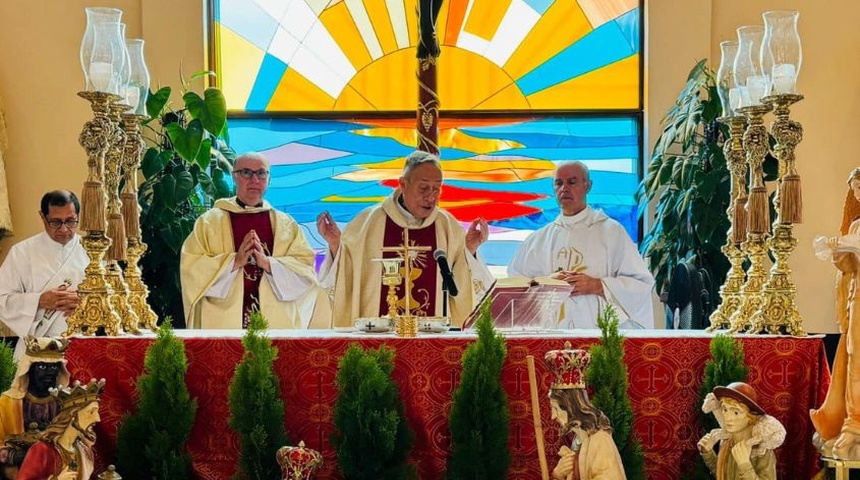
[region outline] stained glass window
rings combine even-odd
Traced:
[[[439,60],[438,89],[442,107],[439,140],[446,184],[439,204],[465,224],[480,215],[491,222],[491,238],[481,251],[490,264],[506,265],[519,242],[532,231],[552,220],[559,213],[551,189],[553,167],[564,160],[582,160],[590,167],[594,186],[587,200],[621,222],[635,240],[639,235],[633,194],[640,176],[641,128],[640,4],[638,0],[445,0],[436,27],[442,50]],[[218,83],[229,103],[231,145],[238,151],[261,151],[272,161],[272,178],[267,200],[297,218],[314,247],[323,252],[324,246],[315,229],[315,217],[326,209],[343,225],[364,207],[377,203],[394,189],[406,155],[416,147],[415,116],[417,93],[415,47],[417,40],[416,0],[215,0],[213,37]]]

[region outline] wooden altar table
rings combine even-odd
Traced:
[[[281,380],[281,392],[285,402],[287,432],[294,445],[303,439],[308,447],[322,451],[325,463],[317,478],[337,478],[334,453],[328,441],[333,430],[332,409],[338,393],[334,384],[338,362],[350,343],[374,348],[385,344],[395,349],[395,376],[416,438],[412,456],[423,480],[442,479],[450,439],[446,420],[453,391],[459,380],[462,352],[476,337],[471,333],[421,334],[417,339],[400,339],[395,336],[321,331],[272,331],[268,334],[280,351],[274,366]],[[635,418],[634,427],[643,443],[649,480],[676,479],[696,456],[697,416],[700,411],[698,391],[709,350],[710,335],[699,331],[650,331],[626,331],[625,354]],[[818,457],[810,441],[813,431],[807,412],[822,403],[830,378],[821,338],[740,336],[750,370],[749,383],[759,392],[760,406],[787,426],[786,444],[777,451],[779,478],[809,478],[818,468]],[[239,446],[237,437],[228,428],[227,390],[236,365],[242,356],[241,331],[175,331],[185,341],[189,365],[186,381],[199,406],[189,445],[197,479],[222,480],[230,477],[236,469]],[[134,408],[136,378],[142,373],[144,353],[154,335],[118,337],[75,337],[65,354],[75,379],[106,378],[107,386],[101,404],[102,421],[98,433],[98,472],[114,459],[116,433],[121,417]],[[540,478],[530,406],[526,356],[534,354],[542,393],[552,382],[542,360],[545,351],[561,348],[567,339],[576,348],[586,348],[600,339],[598,331],[577,331],[507,334],[508,355],[503,372],[503,383],[508,394],[510,411],[511,479],[536,480]],[[561,444],[556,426],[551,422],[548,401],[542,396],[541,411],[551,469]]]

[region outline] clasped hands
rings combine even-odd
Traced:
[[[56,288],[42,292],[39,298],[38,307],[47,311],[59,311],[67,316],[73,312],[78,305],[79,299],[77,292],[73,289],[69,289],[67,285],[63,284]]]
[[[602,281],[598,278],[592,277],[583,273],[572,271],[559,271],[552,275],[553,278],[563,280],[574,288],[570,296],[593,295],[597,295],[603,297],[604,293]]]
[[[252,230],[247,233],[242,242],[237,250],[234,262],[233,271],[242,268],[249,263],[255,264],[267,273],[271,273],[271,265],[264,246],[255,231]]]

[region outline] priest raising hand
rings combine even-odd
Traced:
[[[405,303],[405,287],[410,289],[411,311],[416,316],[440,316],[442,312],[442,280],[434,252],[442,251],[459,292],[450,302],[451,323],[461,325],[493,280],[491,273],[476,255],[478,247],[488,238],[488,226],[482,218],[472,222],[467,233],[452,215],[438,207],[443,181],[441,162],[436,155],[417,150],[406,158],[398,188],[380,204],[365,209],[346,225],[342,233],[328,212],[317,218],[317,230],[330,246],[325,260],[320,269],[321,284],[333,294],[333,327],[349,327],[358,317],[376,317],[386,315],[388,308],[382,284],[382,269],[373,260],[383,256],[382,247],[402,247],[408,229],[409,247],[424,247],[410,254],[413,278],[397,287],[396,294]],[[386,256],[395,254],[387,251]]]
[[[487,221],[482,218],[476,218],[470,225],[466,234],[466,248],[473,256],[477,254],[478,247],[488,240],[489,232],[489,227]]]
[[[181,268],[182,292],[188,328],[209,328],[232,329],[247,327],[250,312],[259,309],[269,322],[271,328],[301,328],[308,325],[318,293],[322,293],[317,284],[313,265],[314,255],[299,226],[290,216],[273,208],[263,197],[269,185],[269,161],[259,153],[248,153],[237,157],[232,175],[237,189],[236,197],[216,200],[214,207],[201,216],[182,247]]]

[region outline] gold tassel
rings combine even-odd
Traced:
[[[780,222],[784,224],[797,224],[802,223],[802,198],[800,176],[796,174],[788,174],[781,178],[779,196],[780,194]]]
[[[81,231],[89,232],[94,231],[104,232],[106,227],[105,222],[105,197],[101,182],[89,181],[85,180],[81,200],[82,208],[79,227]]]
[[[126,261],[126,242],[125,227],[122,214],[110,214],[108,217],[108,230],[107,235],[111,240],[111,245],[107,253],[106,260]]]
[[[755,187],[751,188],[748,204],[748,232],[756,234],[763,234],[769,232],[770,220],[769,204],[766,187]]]
[[[141,235],[139,220],[140,213],[139,210],[139,205],[135,194],[130,192],[121,194],[122,206],[122,213],[125,224],[125,232],[127,237],[140,239]]]
[[[747,226],[748,221],[745,206],[748,198],[744,197],[735,200],[733,207],[733,214],[731,228],[732,232],[731,239],[731,243],[739,244],[746,240]]]

